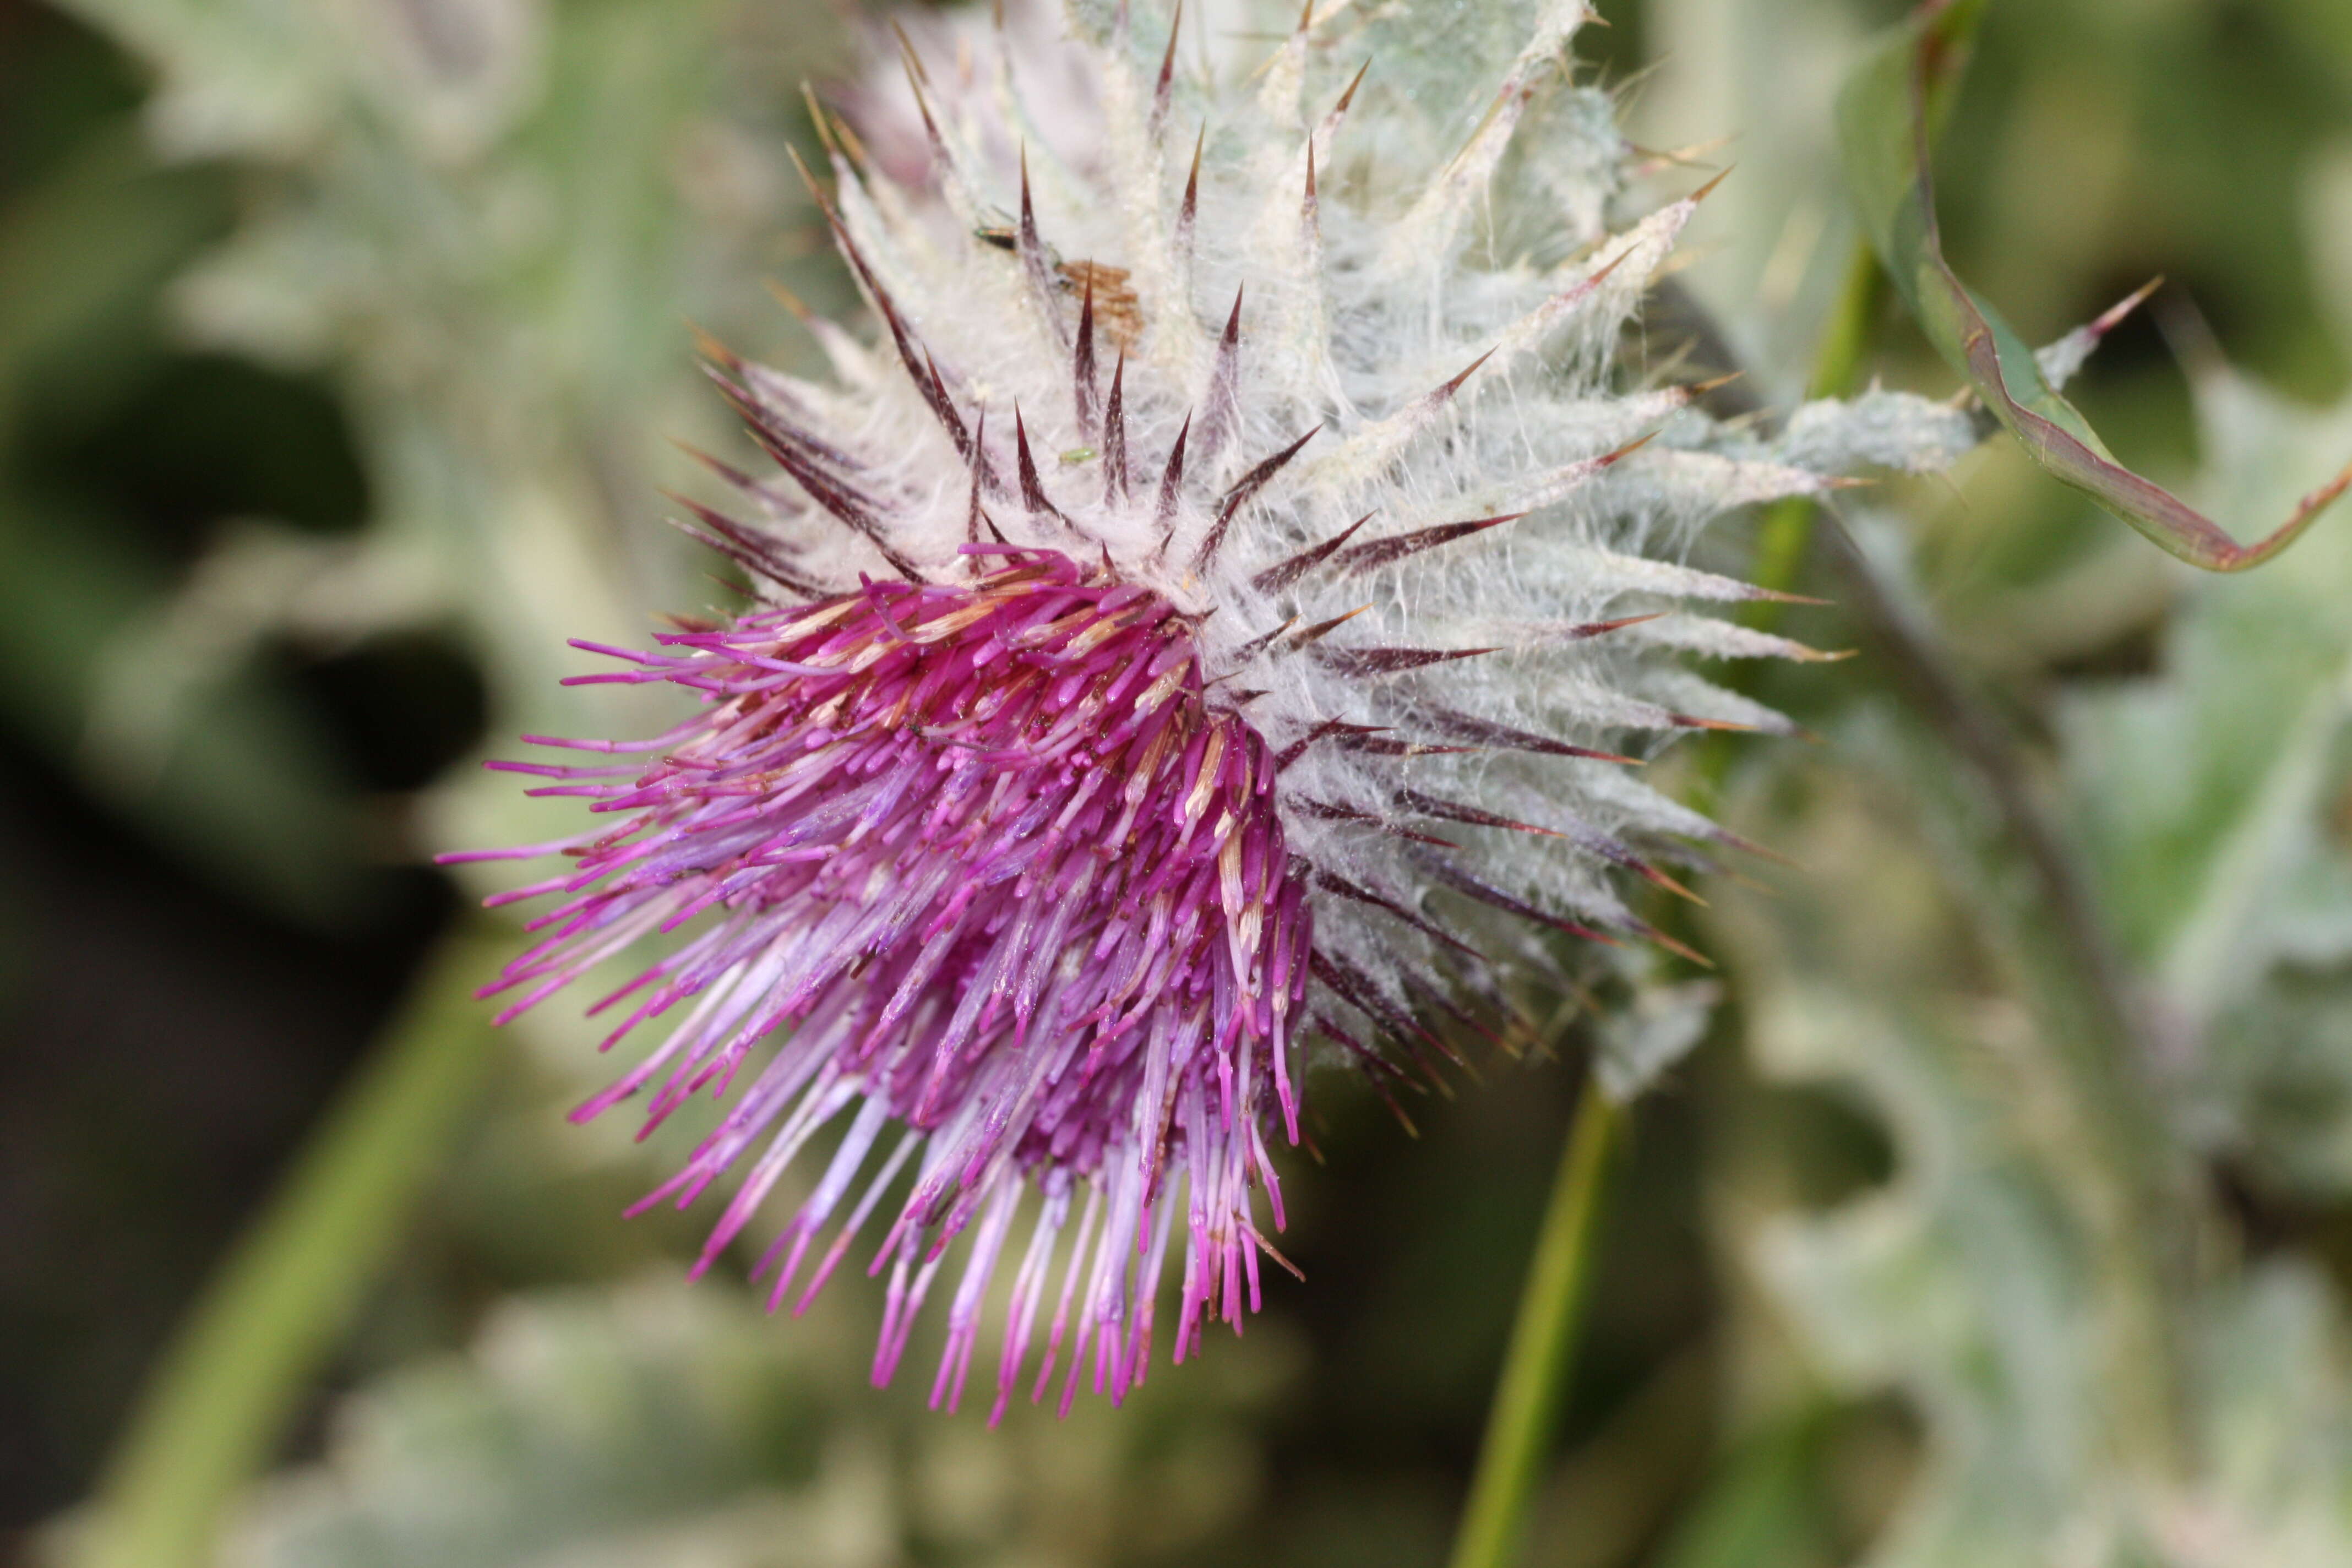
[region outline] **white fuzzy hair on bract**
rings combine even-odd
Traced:
[[[1292,848],[1320,869],[1416,909],[1443,887],[1458,921],[1482,921],[1498,896],[1601,930],[1654,936],[1614,889],[1617,876],[1727,836],[1638,781],[1622,759],[1691,728],[1790,729],[1779,715],[1692,674],[1673,656],[1818,658],[1802,646],[1689,612],[1770,595],[1673,558],[1708,519],[1744,505],[1828,489],[1843,450],[1800,467],[1694,416],[1651,441],[1694,397],[1688,385],[1621,389],[1616,347],[1701,195],[1672,202],[1611,234],[1630,161],[1605,93],[1573,80],[1570,39],[1594,15],[1581,3],[1484,6],[1486,30],[1525,29],[1458,145],[1380,73],[1429,37],[1382,38],[1384,6],[1320,4],[1256,59],[1195,58],[1265,37],[1267,8],[1225,15],[1104,2],[1016,5],[903,17],[898,59],[852,91],[850,119],[829,116],[830,211],[870,305],[896,325],[870,351],[815,321],[840,384],[830,387],[749,368],[749,394],[855,453],[898,551],[950,574],[970,531],[972,467],[934,405],[941,397],[978,428],[985,515],[1005,540],[1097,560],[1199,616],[1202,656],[1276,749],[1320,735],[1282,774]],[[1318,897],[1316,948],[1400,997],[1449,950],[1360,899]],[[887,565],[850,530],[811,523],[799,496],[767,519],[813,577],[838,584]],[[1395,826],[1433,813],[1473,856],[1444,867]],[[1515,135],[1539,121],[1541,163],[1513,159]],[[1121,429],[1104,427],[1114,377]],[[1181,485],[1164,486],[1181,441]]]
[[[689,504],[691,530],[742,564],[760,605],[727,627],[688,627],[607,679],[671,682],[702,694],[704,715],[647,742],[549,742],[655,760],[578,770],[515,763],[633,821],[533,850],[579,856],[569,873],[510,896],[567,897],[501,982],[530,1005],[647,933],[700,929],[612,999],[640,998],[614,1034],[690,1002],[666,1041],[582,1112],[593,1115],[667,1075],[652,1121],[703,1086],[723,1092],[761,1040],[774,1051],[672,1184],[682,1205],[759,1149],[703,1256],[708,1266],[823,1125],[849,1117],[824,1174],[761,1263],[782,1304],[819,1228],[847,1209],[810,1292],[902,1172],[913,1184],[873,1264],[892,1273],[876,1378],[887,1379],[948,1247],[970,1230],[933,1400],[955,1403],[998,1260],[1017,1254],[995,1409],[1013,1394],[1066,1234],[1040,1394],[1076,1313],[1064,1406],[1091,1342],[1096,1389],[1118,1397],[1143,1375],[1161,1257],[1186,1215],[1180,1360],[1211,1317],[1241,1323],[1282,1211],[1269,1142],[1299,1140],[1299,1053],[1310,1036],[1390,1090],[1454,1055],[1455,1026],[1525,1039],[1519,981],[1565,979],[1564,949],[1622,941],[1674,945],[1626,900],[1627,877],[1682,892],[1674,874],[1736,839],[1640,780],[1639,761],[1694,728],[1790,729],[1779,715],[1694,673],[1687,658],[1820,657],[1707,613],[1764,595],[1681,559],[1703,524],[1734,507],[1824,489],[1843,463],[1933,466],[1972,441],[1966,416],[1892,394],[1801,409],[1774,439],[1706,418],[1690,386],[1644,384],[1620,348],[1703,191],[1628,218],[1628,159],[1606,95],[1572,76],[1580,3],[1328,4],[1281,23],[1253,61],[1215,56],[1252,36],[1251,16],[1178,19],[1152,5],[1089,1],[909,17],[900,61],[814,110],[827,160],[809,185],[878,327],[869,340],[803,310],[833,375],[793,376],[714,348],[713,373],[780,476],[707,460],[756,515]],[[890,1122],[902,1140],[866,1174]]]

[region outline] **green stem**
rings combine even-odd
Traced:
[[[1451,1568],[1505,1568],[1516,1556],[1537,1478],[1549,1456],[1590,1270],[1588,1249],[1607,1160],[1624,1113],[1594,1086],[1588,1086],[1576,1114],[1517,1318]],[[1865,242],[1857,244],[1818,351],[1809,395],[1816,397],[1849,395],[1861,383],[1883,310],[1885,285],[1876,258]],[[1792,497],[1768,510],[1759,533],[1753,580],[1778,592],[1794,585],[1810,542],[1816,510],[1811,500]],[[1727,736],[1719,736],[1699,761],[1705,786],[1718,788],[1730,760]],[[1769,630],[1783,605],[1765,600],[1751,606],[1750,624]]]
[[[1890,289],[1889,280],[1866,234],[1856,240],[1838,296],[1818,342],[1807,395],[1813,399],[1851,397],[1860,391]],[[1809,497],[1790,497],[1769,508],[1759,533],[1752,579],[1759,586],[1784,593],[1793,586],[1809,544],[1819,509]],[[1927,0],[1927,4],[1951,12],[1927,89],[1926,121],[1930,139],[1937,137],[1949,112],[1974,42],[1984,5],[1972,0],[1963,10],[1948,0]],[[1786,609],[1783,603],[1765,601],[1750,605],[1746,623],[1758,629],[1774,630]]]
[[[470,1105],[491,1058],[486,1017],[470,993],[492,967],[484,933],[461,927],[433,955],[378,1043],[314,1131],[270,1200],[200,1297],[120,1437],[71,1557],[76,1568],[194,1568],[212,1560],[215,1533],[235,1494],[273,1458],[285,1428],[350,1323],[447,1142]]]
[[[1594,1218],[1606,1164],[1623,1111],[1589,1084],[1575,1117],[1511,1340],[1450,1568],[1506,1568],[1516,1557],[1537,1477],[1548,1458],[1581,1310]],[[1865,239],[1857,242],[1816,353],[1809,396],[1848,397],[1860,388],[1884,312],[1887,283],[1875,253]],[[1792,497],[1767,510],[1759,536],[1751,580],[1778,593],[1793,587],[1811,543],[1817,509],[1809,498]],[[1943,71],[1930,85],[1929,125],[1939,130],[1966,59],[1977,13],[1962,17]],[[1728,735],[1717,735],[1697,761],[1702,792],[1719,791],[1731,760]],[[1747,623],[1762,630],[1775,627],[1785,605],[1761,600],[1751,606]]]
[[[1867,240],[1857,241],[1836,301],[1824,326],[1808,390],[1810,398],[1850,397],[1860,387],[1887,292],[1884,273]],[[1759,529],[1751,579],[1757,585],[1776,592],[1789,592],[1797,580],[1810,541],[1818,509],[1809,497],[1792,495],[1768,508]],[[1758,630],[1775,630],[1787,607],[1783,601],[1761,600],[1749,605],[1746,621]]]
[[[1592,1083],[1587,1082],[1570,1127],[1511,1336],[1450,1568],[1506,1568],[1517,1556],[1536,1482],[1550,1453],[1591,1268],[1591,1245],[1601,1192],[1624,1110]]]

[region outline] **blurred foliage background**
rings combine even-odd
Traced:
[[[857,19],[804,0],[0,0],[0,1555],[51,1561],[173,1328],[459,915],[466,893],[421,864],[431,847],[512,838],[530,826],[466,764],[518,730],[566,728],[564,637],[631,637],[649,615],[719,597],[657,519],[686,468],[664,437],[723,444],[726,421],[693,374],[688,321],[765,359],[808,353],[763,278],[830,309],[848,301],[783,157],[814,141],[797,86],[842,73]],[[1799,864],[1711,889],[1703,942],[1726,960],[1730,999],[1705,1043],[1638,1107],[1604,1214],[1597,1295],[1527,1560],[1546,1566],[2352,1562],[2352,1445],[2337,1307],[2352,1271],[2352,516],[2246,579],[2197,581],[1995,441],[1951,479],[1880,486],[1846,520],[1896,614],[1933,634],[2081,874],[2134,1029],[2123,1043],[2086,1038],[2066,946],[1971,775],[1858,609],[1801,610],[1790,631],[1864,658],[1774,676],[1766,693],[1822,739],[1741,745],[1714,804]],[[1423,1108],[1414,1141],[1348,1082],[1321,1086],[1320,1164],[1297,1160],[1286,1279],[1261,1321],[1119,1412],[1018,1413],[997,1436],[863,1384],[872,1294],[847,1280],[803,1324],[769,1324],[731,1283],[679,1284],[690,1225],[614,1219],[662,1156],[557,1114],[595,1067],[553,1023],[492,1040],[415,1202],[353,1282],[361,1299],[264,1483],[236,1505],[220,1560],[253,1564],[1432,1563],[1444,1556],[1579,1073],[1571,1062],[1508,1064]],[[2107,342],[2075,389],[2119,454],[2252,532],[2352,451],[2352,12],[2333,0],[1994,0],[1938,165],[1955,267],[2042,342],[2161,272],[2168,288]],[[1606,0],[1585,68],[1621,88],[1633,141],[1738,172],[1706,208],[1688,285],[1768,408],[1793,404],[1853,242],[1830,132],[1837,80],[1895,0]],[[1939,395],[1956,384],[1907,325],[1887,319],[1876,374]]]

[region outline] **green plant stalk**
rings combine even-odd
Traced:
[[[1516,1556],[1537,1477],[1549,1456],[1589,1272],[1589,1246],[1605,1165],[1624,1112],[1589,1085],[1578,1110],[1548,1209],[1537,1256],[1520,1305],[1450,1568],[1505,1568]],[[1878,258],[1866,238],[1857,243],[1816,352],[1808,394],[1813,397],[1849,396],[1860,387],[1884,313],[1887,285]],[[1811,500],[1796,496],[1769,508],[1759,531],[1751,581],[1776,593],[1792,588],[1810,545],[1817,510]],[[1978,12],[1964,19],[1951,69],[1931,85],[1930,126],[1939,126],[1950,102]],[[1720,788],[1731,760],[1727,736],[1717,736],[1698,759],[1700,789],[1710,795]],[[1785,605],[1762,600],[1750,607],[1749,625],[1767,630],[1776,625]]]
[[[1589,1248],[1605,1168],[1625,1113],[1591,1083],[1579,1105],[1549,1204],[1537,1252],[1517,1313],[1450,1568],[1506,1568],[1517,1556],[1536,1481],[1550,1450],[1590,1272]],[[1816,397],[1849,395],[1861,384],[1883,312],[1886,286],[1877,258],[1866,241],[1859,241],[1819,345],[1808,393]],[[1787,498],[1767,510],[1759,531],[1752,581],[1776,592],[1787,592],[1796,580],[1810,543],[1816,510],[1809,498]],[[1727,736],[1715,736],[1699,761],[1703,790],[1719,789],[1731,759]],[[1785,606],[1772,600],[1752,605],[1749,624],[1769,630]]]
[[[195,1568],[211,1562],[221,1520],[237,1491],[271,1461],[286,1426],[350,1323],[446,1143],[472,1104],[492,1057],[487,1020],[471,992],[493,968],[492,947],[479,929],[463,925],[441,942],[368,1058],[311,1133],[275,1193],[199,1298],[129,1419],[68,1554],[76,1568]]]
[[[1867,232],[1856,240],[1841,289],[1818,342],[1807,395],[1811,398],[1846,398],[1859,393],[1890,289],[1889,279]],[[1984,9],[1983,0],[1934,0],[1920,8],[1944,14],[1942,39],[1925,80],[1924,128],[1931,143],[1939,134],[1955,100]],[[1790,496],[1768,509],[1759,532],[1751,581],[1774,592],[1788,592],[1797,581],[1819,510],[1811,498]],[[1749,606],[1746,623],[1759,630],[1774,630],[1785,613],[1785,603],[1763,600]]]
[[[1506,1568],[1518,1554],[1529,1500],[1551,1449],[1591,1270],[1592,1240],[1602,1187],[1625,1110],[1589,1080],[1573,1118],[1517,1315],[1450,1568]]]
[[[1810,398],[1849,397],[1862,385],[1888,292],[1881,266],[1867,241],[1856,241],[1836,300],[1824,325],[1807,393]],[[1811,497],[1790,495],[1766,508],[1759,524],[1749,578],[1755,586],[1783,595],[1795,587],[1810,548],[1819,509]],[[1734,761],[1737,735],[1720,732],[1706,737],[1696,760],[1696,785],[1701,800],[1711,804],[1721,790]],[[1778,632],[1789,606],[1785,600],[1759,599],[1744,606],[1742,624],[1759,631]]]
[[[1807,395],[1812,399],[1849,397],[1860,389],[1888,291],[1883,270],[1867,241],[1858,239],[1819,345]],[[1759,528],[1751,577],[1756,585],[1776,593],[1788,593],[1797,581],[1811,536],[1818,508],[1810,497],[1791,495],[1768,507]],[[1775,631],[1787,610],[1786,602],[1766,599],[1748,605],[1746,623],[1757,630]]]

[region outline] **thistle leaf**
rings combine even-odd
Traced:
[[[2339,1194],[2352,1184],[2352,1057],[2343,1047],[2352,1008],[2352,855],[2336,817],[2352,770],[2342,742],[2352,710],[2352,635],[2340,612],[2352,583],[2352,540],[2333,530],[2302,547],[2296,571],[2190,584],[2167,632],[2158,676],[2077,687],[2059,711],[2074,821],[2110,925],[2158,1003],[2168,1033],[2192,1068],[2191,1135],[2307,1190]],[[2301,409],[2216,366],[2195,381],[2211,496],[2251,507],[2274,503],[2300,463],[2352,439],[2352,408]]]
[[[1154,1547],[1200,1552],[1226,1539],[1263,1459],[1242,1423],[1290,1376],[1277,1335],[1252,1336],[1250,1352],[1215,1380],[1153,1380],[1143,1422],[1083,1409],[1066,1424],[1034,1420],[985,1438],[940,1424],[896,1424],[860,1387],[861,1359],[845,1349],[851,1325],[820,1310],[792,1336],[731,1293],[647,1280],[504,1297],[467,1350],[406,1362],[337,1403],[320,1459],[279,1471],[247,1496],[217,1555],[221,1568],[496,1568],[525,1563],[596,1568],[880,1568],[944,1549],[951,1561],[1123,1562],[1140,1519]],[[1070,1477],[1045,1509],[1004,1506],[1038,1477]]]
[[[2084,417],[2051,384],[2033,351],[1997,310],[1959,279],[1943,257],[1927,147],[1983,9],[1982,0],[1926,0],[1907,21],[1885,34],[1850,76],[1838,103],[1837,124],[1849,186],[1868,235],[1896,289],[1930,341],[2035,461],[2178,558],[2208,572],[2237,572],[2262,563],[2291,544],[2352,482],[2352,463],[2297,500],[2285,521],[2252,544],[2240,544],[2217,523],[2166,489],[2118,463]]]
[[[1813,870],[1769,900],[1727,891],[1708,929],[1741,977],[1753,1059],[1766,1077],[1821,1086],[1874,1114],[1893,1146],[1892,1177],[1820,1211],[1782,1211],[1748,1232],[1748,1260],[1820,1388],[1846,1400],[1898,1393],[1925,1426],[1921,1467],[1859,1562],[1870,1568],[1960,1568],[1960,1564],[2331,1563],[2347,1559],[2345,1444],[2352,1433],[2339,1294],[2304,1263],[2284,1259],[2151,1295],[2114,1254],[2119,1218],[2111,1177],[2056,1063],[2055,1023],[1986,979],[1985,952],[1969,956],[1968,917],[1998,899],[1965,840],[1973,806],[1937,752],[1883,711],[1832,733],[1830,743],[1864,766],[1866,784],[1815,773],[1816,796],[1796,813],[1759,824]],[[2178,1377],[2124,1346],[2127,1333],[2160,1320]],[[1757,1561],[1693,1552],[1672,1562]]]

